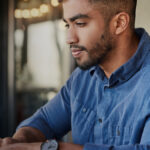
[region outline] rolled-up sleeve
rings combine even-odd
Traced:
[[[57,95],[45,105],[39,109],[38,109],[34,115],[29,118],[23,121],[17,128],[18,129],[22,127],[29,126],[35,128],[39,130],[45,135],[47,139],[54,138],[60,138],[66,134],[71,128],[71,119],[70,100],[70,92],[72,76],[71,76],[69,80],[66,83],[61,89]]]

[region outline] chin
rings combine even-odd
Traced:
[[[90,59],[87,61],[82,62],[82,63],[78,60],[76,60],[78,67],[82,69],[83,70],[87,70],[94,66],[101,64],[103,61],[102,57],[98,57],[100,58]]]
[[[83,70],[87,70],[96,65],[98,64],[93,63],[95,64],[87,62],[82,64],[80,64],[77,62],[78,67]]]
[[[79,68],[83,70],[87,70],[91,67],[80,66],[78,65]]]

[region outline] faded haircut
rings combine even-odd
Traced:
[[[121,12],[125,12],[129,14],[130,20],[130,26],[133,30],[135,25],[136,8],[137,0],[88,0],[92,5],[93,3],[93,7],[94,5],[96,9],[100,9],[99,10],[102,14],[103,15],[106,22],[109,23],[109,21],[110,21],[112,17]],[[63,0],[57,0],[60,2],[63,2]],[[64,0],[65,1],[67,0]]]

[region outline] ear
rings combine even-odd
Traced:
[[[122,13],[119,13],[113,17],[112,22],[113,27],[114,29],[114,33],[117,35],[121,34],[123,32],[129,27],[129,23],[130,19],[129,14],[125,12],[120,12]]]

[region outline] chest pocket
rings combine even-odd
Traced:
[[[77,101],[76,100],[72,106],[72,134],[73,142],[77,144],[82,144],[82,145],[86,143],[91,141],[93,137],[93,127],[95,122],[96,114],[92,109],[82,104],[81,104]]]
[[[113,126],[108,126],[107,130],[105,125],[104,127],[103,125],[101,132],[102,130],[102,134],[103,144],[116,145],[125,145],[129,144],[131,136],[132,129],[131,127],[127,127]]]

